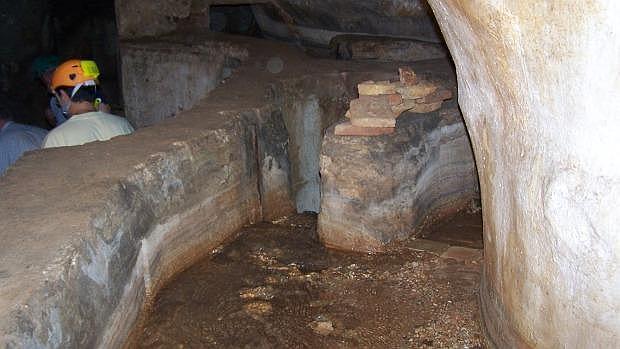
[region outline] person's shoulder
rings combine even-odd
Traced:
[[[36,126],[25,124],[12,122],[9,126],[6,131],[9,132],[19,132],[28,131],[47,132],[46,130]]]
[[[66,138],[65,135],[74,133],[80,127],[75,123],[75,119],[73,122],[69,122],[71,118],[62,124],[54,128],[48,132],[43,143],[44,148],[48,147],[52,145],[62,144]]]
[[[3,136],[7,138],[21,138],[28,137],[33,134],[39,137],[43,137],[49,132],[46,130],[35,126],[17,123],[13,123],[3,132]]]
[[[44,147],[49,141],[53,140],[58,139],[61,134],[62,134],[62,129],[61,131],[60,126],[57,127],[48,132],[43,143],[44,143]]]
[[[63,146],[67,145],[67,136],[75,133],[71,131],[72,124],[68,124],[64,123],[63,124],[55,128],[48,132],[45,138],[42,143],[42,148],[46,148]]]
[[[111,113],[107,113],[102,111],[97,111],[96,114],[101,116],[102,117],[118,119],[125,119],[125,118]]]
[[[114,120],[123,119],[123,118],[114,114],[108,113],[101,111],[93,111],[95,112],[91,112],[81,115],[82,119],[88,119],[107,120]]]
[[[113,114],[102,112],[97,112],[104,115],[100,117],[107,119],[115,124],[130,128],[133,130],[133,128],[127,119],[123,117]]]

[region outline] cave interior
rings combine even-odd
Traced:
[[[429,0],[181,0],[26,0],[0,3],[0,94],[12,109],[12,121],[54,132],[55,125],[45,118],[51,95],[35,74],[34,62],[41,57],[95,60],[101,72],[97,82],[110,113],[129,121],[134,133],[76,146],[28,150],[0,178],[0,207],[5,214],[0,226],[0,345],[7,348],[322,347],[500,348],[613,347],[620,338],[618,266],[620,262],[616,199],[620,192],[620,171],[611,151],[617,144],[619,100],[614,95],[620,37],[613,0],[598,0],[582,6],[536,2]],[[606,35],[606,46],[595,45]]]

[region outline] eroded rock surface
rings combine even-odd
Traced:
[[[331,39],[337,35],[349,33],[404,37],[433,42],[442,42],[442,38],[426,1],[420,0],[395,0],[389,1],[363,0],[316,0],[312,1],[296,0],[275,0],[276,9],[256,5],[254,10],[257,20],[265,34],[277,37],[300,40],[317,44],[328,45]]]
[[[488,332],[498,348],[616,348],[620,340],[620,277],[620,232],[619,228],[620,166],[616,152],[620,144],[620,107],[618,69],[620,38],[619,3],[614,0],[598,0],[586,2],[496,1],[466,1],[430,0],[455,62],[459,79],[459,101],[470,132],[480,177],[485,239],[485,263],[481,298]]]
[[[340,59],[367,60],[398,61],[404,62],[408,61],[417,60],[445,58],[449,58],[449,52],[445,44],[409,39],[377,36],[349,35],[339,35],[331,39],[329,46],[333,54]]]
[[[422,114],[406,113],[398,119],[394,134],[371,137],[334,135],[334,126],[328,130],[324,139],[321,155],[321,167],[322,193],[318,229],[322,241],[330,247],[360,251],[381,251],[391,242],[404,239],[417,233],[419,227],[429,215],[440,215],[457,210],[467,205],[477,195],[476,190],[477,183],[473,157],[465,128],[458,110],[453,105],[432,113]]]
[[[143,42],[125,42],[121,45],[122,81],[126,116],[135,127],[149,126],[176,115],[184,110],[191,109],[222,81],[231,76],[233,69],[239,66],[243,60],[247,59],[248,51],[242,47],[221,41],[205,41],[196,43],[190,47],[183,43],[173,40],[162,39],[145,45]]]
[[[178,30],[206,30],[209,26],[209,6],[214,5],[254,4],[253,11],[262,32],[268,36],[302,41],[327,46],[332,38],[338,35],[350,33],[403,37],[433,42],[442,42],[441,36],[427,3],[422,0],[368,1],[346,0],[317,0],[313,1],[289,0],[264,1],[260,0],[180,0],[147,1],[141,0],[118,0],[116,4],[117,19],[120,38],[134,38],[166,34]]]
[[[134,135],[82,146],[43,150],[25,155],[0,180],[0,209],[5,212],[0,231],[0,346],[19,347],[117,347],[124,341],[140,310],[170,277],[209,253],[222,242],[233,237],[241,226],[257,221],[290,214],[295,211],[295,192],[292,182],[293,164],[298,158],[290,153],[289,142],[301,145],[304,140],[294,138],[301,134],[320,139],[320,123],[307,124],[299,133],[287,129],[309,117],[327,124],[331,115],[340,115],[358,83],[365,80],[390,78],[397,67],[387,64],[344,62],[311,59],[299,50],[280,44],[221,35],[182,35],[122,43],[135,61],[128,69],[155,69],[159,78],[151,82],[136,70],[143,89],[157,86],[185,71],[190,73],[201,57],[223,62],[233,53],[248,55],[229,77],[201,98],[192,99],[192,107],[154,125],[138,129]],[[148,108],[168,107],[168,99],[149,96]],[[153,121],[152,115],[134,114],[133,120]],[[176,85],[179,93],[189,92],[193,84]],[[319,151],[317,147],[303,155],[318,160]],[[280,68],[277,72],[270,68],[274,57],[280,58]],[[251,309],[259,312],[269,310],[257,302]],[[172,77],[164,74],[166,65],[174,66]],[[226,47],[221,50],[202,50],[206,47]],[[137,99],[130,99],[128,105],[136,106]]]

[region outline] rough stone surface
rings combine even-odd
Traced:
[[[390,102],[390,96],[397,96],[400,100],[400,95],[387,95],[371,96],[361,95],[358,99],[351,101],[349,110],[347,111],[346,115],[351,121],[354,126],[367,127],[394,127],[397,115],[391,109],[393,103]]]
[[[395,94],[396,90],[395,85],[387,81],[380,81],[376,82],[372,81],[368,81],[358,84],[357,89],[358,87],[358,93],[361,95],[371,96],[376,95],[384,95]]]
[[[122,43],[123,61],[122,65],[126,115],[138,127],[155,124],[184,110],[190,109],[216,87],[224,87],[229,83],[223,79],[223,71],[247,62],[248,52],[247,42],[210,41],[188,45],[193,36],[187,36],[184,42],[175,41],[174,36],[161,38],[158,42],[129,40]],[[254,68],[261,72],[262,76],[273,80],[264,96],[280,106],[285,129],[290,139],[283,139],[288,145],[291,167],[286,171],[298,212],[319,212],[319,156],[321,140],[325,129],[340,118],[350,100],[354,98],[356,84],[362,79],[382,79],[393,78],[395,74],[384,71],[354,72],[347,74],[333,73],[330,77],[325,74],[318,78],[310,74],[299,74],[294,78],[278,79],[283,70],[291,70],[285,57],[275,54],[267,57],[266,63],[252,62]],[[274,58],[281,62],[282,68],[276,73],[269,67]],[[244,88],[252,88],[254,84],[248,83]],[[181,75],[184,79],[167,78]],[[280,186],[282,181],[278,179],[276,187]],[[219,98],[230,98],[221,94]],[[283,158],[276,161],[283,164]],[[158,98],[165,94],[168,98]],[[245,76],[249,81],[253,77]],[[237,72],[233,69],[230,74]]]
[[[435,92],[438,88],[437,84],[427,81],[419,81],[415,84],[406,84],[398,83],[395,87],[396,92],[402,95],[404,99],[416,99],[423,98]]]
[[[416,74],[411,67],[400,67],[399,70],[399,76],[400,82],[404,85],[408,86],[415,85],[417,82],[417,76]]]
[[[445,252],[441,254],[441,258],[448,259],[453,259],[460,262],[465,261],[478,260],[481,256],[481,251],[478,249],[466,247],[458,246],[452,246],[445,251]]]
[[[385,254],[355,254],[324,249],[316,238],[316,216],[312,214],[292,215],[273,224],[261,223],[243,228],[238,238],[222,247],[215,253],[182,272],[158,294],[144,322],[133,330],[127,347],[134,348],[225,348],[482,348],[483,338],[480,324],[478,295],[481,258],[461,262],[437,257],[437,246],[417,244],[418,239],[405,241]],[[472,223],[477,217],[460,215],[443,221],[439,232],[435,225],[425,227],[423,234],[441,238],[441,229],[455,229],[457,236],[472,238],[471,244],[482,246],[482,225],[463,230],[462,223]],[[446,248],[450,245],[428,240]]]
[[[274,0],[275,7],[254,6],[254,13],[263,33],[270,36],[304,41],[322,45],[328,45],[331,39],[338,35],[350,33],[355,34],[366,34],[423,40],[433,42],[442,42],[441,35],[439,31],[426,1],[420,0],[366,1],[352,0]],[[251,3],[256,1],[245,1],[245,3]]]
[[[135,127],[148,126],[174,116],[184,110],[191,109],[223,80],[231,74],[231,70],[240,65],[242,60],[247,59],[247,51],[241,47],[221,42],[205,42],[194,45],[189,49],[183,43],[164,40],[149,44],[126,42],[121,45],[123,95],[124,95],[126,116]]]
[[[394,82],[386,81],[368,81],[358,84],[359,97],[350,102],[350,106],[345,115],[350,121],[352,126],[360,128],[364,127],[375,128],[393,128],[396,123],[396,119],[405,111],[409,110],[416,113],[428,113],[439,109],[444,101],[452,98],[452,91],[441,82],[418,79],[415,73],[411,67],[399,67],[399,81]]]
[[[176,117],[139,130],[133,135],[76,147],[48,149],[27,154],[0,179],[0,208],[4,214],[0,230],[0,347],[118,347],[123,343],[139,312],[170,277],[206,255],[246,224],[291,214],[295,208],[291,173],[301,160],[289,151],[296,134],[290,126],[300,124],[307,115],[328,121],[340,107],[344,108],[357,83],[370,79],[386,79],[397,68],[391,65],[311,60],[297,49],[264,41],[251,46],[246,38],[206,34],[170,36],[159,42],[148,40],[131,42],[129,54],[144,58],[147,65],[165,58],[171,60],[196,54],[196,47],[219,47],[224,40],[232,50],[221,50],[224,57],[230,52],[244,52],[249,58],[236,69],[231,77]],[[285,63],[281,72],[275,74],[264,68],[275,54]],[[150,100],[153,105],[166,105],[166,97]],[[302,105],[310,105],[308,113],[291,111]],[[318,155],[319,147],[305,154],[310,159]],[[313,124],[308,124],[306,132],[314,137]],[[188,71],[194,60],[184,60]],[[176,55],[167,47],[175,47]]]
[[[445,58],[449,58],[449,52],[447,48],[444,44],[408,39],[384,37],[378,36],[348,35],[338,35],[330,40],[330,48],[335,56],[341,59],[368,60],[395,61],[405,62],[429,59]]]
[[[117,17],[117,25],[120,37],[125,39],[166,34],[172,32],[185,22],[190,22],[193,24],[202,20],[202,26],[208,28],[208,6],[211,1],[174,0],[144,1],[140,0],[119,0],[115,2]]]
[[[0,322],[1,344],[16,347],[119,346],[122,342],[127,328],[148,298],[172,273],[187,266],[228,237],[243,225],[261,219],[255,155],[252,142],[253,132],[237,117],[221,123],[217,128],[187,131],[188,124],[177,124],[173,132],[163,133],[155,128],[113,141],[71,148],[62,148],[29,154],[19,167],[12,168],[2,180],[0,195],[11,200],[3,201],[2,208],[7,213],[0,231],[2,242],[0,257],[4,277],[0,281]],[[65,173],[60,181],[49,181],[49,174],[58,170],[57,163],[63,163]],[[28,191],[20,188],[24,183],[37,184]]]
[[[458,109],[453,107],[420,116],[406,112],[399,120],[394,134],[374,137],[349,137],[335,136],[333,128],[329,129],[323,142],[321,157],[321,211],[319,215],[318,229],[321,240],[330,247],[359,251],[381,251],[391,242],[404,239],[413,235],[428,216],[438,216],[465,207],[477,194],[474,161],[464,126]]]
[[[357,127],[378,128],[394,128],[396,124],[396,119],[393,115],[385,114],[363,113],[362,114],[351,118],[351,122],[353,126]]]
[[[319,154],[324,133],[327,128],[341,118],[347,107],[348,102],[355,97],[355,87],[360,80],[366,80],[370,78],[388,78],[394,75],[387,71],[376,71],[371,73],[353,74],[344,75],[335,74],[320,80],[305,74],[297,79],[289,79],[278,84],[272,85],[272,92],[278,104],[282,106],[284,121],[290,137],[289,148],[289,153],[291,160],[291,175],[292,185],[291,190],[295,198],[295,205],[298,212],[318,212],[320,208]]]
[[[394,133],[394,128],[384,127],[363,127],[355,126],[349,121],[345,121],[339,123],[335,125],[334,130],[334,134],[338,136],[374,136],[390,134]]]
[[[618,61],[620,46],[619,2],[612,0],[599,0],[577,3],[570,2],[430,0],[455,62],[459,86],[459,100],[471,137],[480,178],[485,240],[483,285],[480,291],[487,333],[498,348],[615,348],[620,341],[620,277],[620,232],[619,228],[620,166],[617,155],[620,138]]]
[[[350,33],[403,37],[435,42],[442,42],[441,37],[428,5],[423,0],[402,0],[387,2],[376,1],[334,0],[307,1],[295,0],[276,0],[268,2],[263,0],[171,0],[155,1],[133,0],[120,0],[116,2],[117,23],[120,37],[126,39],[165,34],[180,30],[196,31],[209,29],[209,5],[254,4],[253,11],[263,33],[269,36],[304,41],[327,46],[332,38],[338,35]]]

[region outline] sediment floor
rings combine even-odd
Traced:
[[[160,291],[149,314],[145,314],[142,325],[135,329],[127,346],[141,348],[435,348],[481,348],[482,336],[479,322],[478,289],[482,256],[482,227],[479,215],[462,213],[425,230],[423,239],[411,240],[394,247],[391,252],[375,255],[353,254],[324,249],[316,237],[316,216],[309,214],[299,215],[271,223],[262,223],[244,228],[239,238],[213,253],[212,257],[204,260],[182,273]]]

